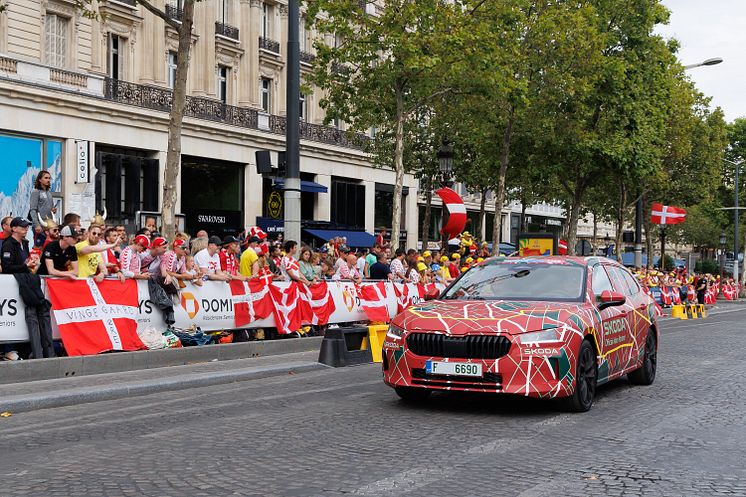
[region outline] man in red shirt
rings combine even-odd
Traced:
[[[450,277],[454,278],[458,277],[460,273],[460,254],[454,252],[451,257],[453,259],[451,264],[448,266]]]
[[[218,253],[220,261],[221,271],[230,275],[235,279],[242,281],[246,281],[247,278],[239,272],[239,263],[236,256],[239,252],[239,240],[234,237],[229,235],[224,238],[222,245],[222,247]]]
[[[1,223],[2,227],[2,233],[0,233],[0,240],[4,240],[10,237],[12,233],[11,229],[10,224],[13,218],[12,216],[7,216],[2,219]]]

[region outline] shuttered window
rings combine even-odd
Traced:
[[[57,67],[66,67],[67,63],[68,41],[69,19],[55,14],[47,14],[45,24],[45,46],[46,62],[50,65]]]

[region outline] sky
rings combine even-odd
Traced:
[[[727,122],[739,117],[746,117],[746,92],[743,88],[746,84],[746,0],[662,0],[663,4],[672,12],[669,25],[659,27],[657,32],[666,37],[677,39],[681,45],[678,55],[684,65],[697,63],[709,58],[720,57],[724,60],[720,65],[690,69],[688,73],[701,92],[713,98],[712,107],[719,106],[723,109]]]

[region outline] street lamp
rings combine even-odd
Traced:
[[[734,188],[735,192],[734,199],[734,232],[735,236],[734,243],[734,262],[733,277],[738,289],[739,277],[739,200],[739,172],[742,162],[736,162],[722,157],[722,160],[734,166],[735,170],[735,175]]]
[[[719,238],[720,254],[719,262],[720,274],[720,280],[718,298],[722,298],[723,294],[724,271],[725,259],[725,248],[727,240],[726,232],[722,232]]]
[[[716,58],[711,58],[707,59],[702,62],[694,64],[684,66],[685,70],[706,66],[711,66],[719,64],[723,62],[723,59],[719,57],[714,57]]]
[[[445,184],[449,185],[453,167],[454,150],[451,142],[444,140],[441,147],[438,151],[437,156],[439,163],[439,168]]]

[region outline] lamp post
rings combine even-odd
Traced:
[[[289,0],[288,5],[287,75],[286,110],[286,173],[284,185],[284,240],[293,240],[300,243],[301,231],[300,150],[300,85],[299,10],[299,0]]]
[[[702,62],[684,66],[685,70],[706,66],[711,66],[719,64],[723,62],[723,59],[719,57],[711,58],[702,61]]]
[[[443,179],[444,186],[451,187],[451,178],[453,167],[454,152],[452,143],[444,139],[442,145],[438,151],[437,156],[439,163],[439,169]]]
[[[642,217],[643,205],[642,194],[640,194],[637,199],[636,203],[635,220],[635,246],[634,265],[638,268],[642,266]],[[713,66],[722,63],[723,59],[719,57],[707,59],[701,62],[684,66],[684,70],[687,70],[707,66]],[[648,254],[648,263],[651,264],[651,254]]]
[[[719,238],[720,253],[719,262],[720,283],[719,286],[718,298],[722,298],[723,296],[724,267],[725,261],[725,247],[727,239],[725,232],[722,232]]]
[[[734,263],[733,276],[737,289],[739,282],[739,204],[739,172],[742,162],[736,162],[722,157],[722,160],[734,166],[735,170],[735,175],[734,188],[735,192],[734,199],[734,233],[735,237],[734,242]],[[738,298],[738,291],[735,297]]]

